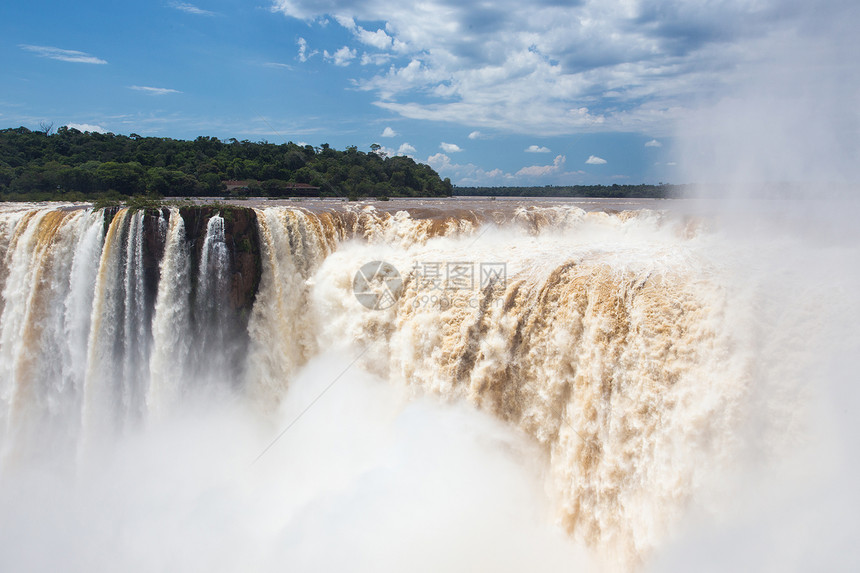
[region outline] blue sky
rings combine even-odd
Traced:
[[[37,0],[6,3],[0,11],[0,127],[38,127],[40,121],[117,133],[186,138],[201,136],[332,145],[339,149],[353,144],[366,151],[376,142],[387,152],[408,154],[462,185],[517,185],[682,182],[675,133],[692,109],[708,101],[774,42],[801,29],[811,10],[802,2],[681,2],[514,0],[468,3],[452,0],[395,3],[379,0],[291,0],[163,2],[66,2]]]

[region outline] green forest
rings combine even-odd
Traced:
[[[132,196],[171,197],[211,196],[218,197],[288,197],[303,196],[326,197],[444,197],[454,193],[450,179],[443,179],[430,167],[403,156],[389,157],[379,153],[376,144],[369,153],[352,146],[343,151],[332,149],[327,143],[320,146],[227,140],[202,136],[192,141],[83,131],[63,126],[52,133],[50,127],[37,132],[20,127],[0,130],[0,200],[54,200],[83,201],[99,199],[121,199]]]
[[[352,200],[361,198],[475,196],[653,198],[680,197],[684,186],[664,184],[652,185],[593,185],[510,187],[454,187],[448,178],[442,179],[431,167],[404,156],[386,156],[375,143],[369,152],[360,151],[353,145],[340,152],[326,144],[319,146],[228,140],[202,136],[193,141],[108,133],[84,132],[68,127],[35,131],[21,127],[0,130],[0,200],[25,201],[60,200],[70,201],[119,200],[143,196],[154,198],[171,197],[346,197]]]

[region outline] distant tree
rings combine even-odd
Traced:
[[[365,153],[352,146],[341,152],[323,143],[318,149],[310,145],[257,143],[232,139],[225,143],[214,137],[199,137],[191,141],[106,133],[85,132],[64,125],[51,135],[52,125],[45,124],[42,131],[31,131],[24,127],[0,130],[0,188],[5,193],[35,194],[78,193],[83,195],[102,194],[112,190],[114,196],[147,193],[182,196],[205,194],[221,195],[226,192],[221,182],[226,180],[286,182],[269,184],[269,191],[295,190],[284,186],[288,182],[309,184],[319,188],[318,194],[326,196],[369,195],[384,193],[391,196],[446,195],[450,187],[431,168],[404,157],[385,157],[377,143],[370,148],[378,153]],[[260,194],[268,190],[256,185],[252,190]]]

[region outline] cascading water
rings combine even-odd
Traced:
[[[199,268],[197,274],[197,291],[195,295],[195,339],[197,343],[196,355],[193,362],[197,370],[196,377],[208,378],[216,373],[225,372],[229,365],[225,351],[226,337],[230,335],[227,319],[227,314],[230,261],[229,251],[225,241],[224,220],[219,213],[209,218],[204,242],[202,247]]]
[[[188,248],[185,242],[185,224],[177,209],[171,209],[166,244],[160,271],[160,277],[152,326],[154,345],[149,364],[151,378],[146,398],[147,407],[152,412],[159,413],[170,407],[189,384],[187,372],[191,340],[190,323],[190,265]]]
[[[249,411],[260,436],[247,442],[259,449],[286,423],[294,424],[321,395],[304,395],[292,387],[316,356],[350,356],[344,367],[367,371],[419,400],[434,397],[453,404],[465,402],[501,421],[534,450],[557,523],[603,568],[636,568],[674,536],[687,508],[719,513],[720,479],[757,458],[773,459],[793,447],[806,422],[803,413],[784,414],[816,362],[800,352],[788,355],[760,342],[773,335],[760,313],[771,312],[760,298],[763,285],[792,305],[774,322],[790,333],[808,332],[807,349],[816,356],[814,332],[827,310],[808,311],[806,302],[823,287],[804,281],[802,294],[779,291],[754,255],[700,219],[653,211],[587,212],[569,205],[528,208],[420,209],[385,212],[369,208],[178,208],[144,211],[92,211],[81,207],[7,206],[0,213],[0,285],[3,289],[0,323],[0,475],[9,480],[35,457],[66,467],[92,464],[84,454],[189,414],[196,395],[219,394]],[[371,261],[385,261],[401,273],[396,299],[369,309],[352,294],[357,270]],[[331,430],[348,434],[349,410],[332,414]],[[773,415],[760,416],[755,408],[776,384],[767,404]],[[326,369],[325,380],[339,380],[343,373]],[[504,439],[515,457],[522,454],[510,437]],[[795,246],[778,245],[773,253],[790,252]],[[295,485],[296,500],[310,486]],[[345,487],[332,482],[326,496]],[[747,438],[751,420],[755,420],[755,437]],[[325,432],[307,439],[326,441]],[[282,491],[268,482],[265,491]]]

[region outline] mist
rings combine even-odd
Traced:
[[[837,1],[812,4],[805,7],[785,6],[786,17],[781,24],[771,29],[763,28],[759,41],[734,67],[726,72],[722,89],[700,96],[697,104],[676,128],[679,180],[701,185],[700,194],[723,201],[754,197],[856,198],[860,177],[860,116],[856,104],[860,95],[860,72],[855,62],[860,45],[856,32],[860,11],[855,3]]]
[[[408,400],[402,390],[352,367],[340,356],[326,353],[308,364],[296,379],[276,416],[266,420],[241,400],[207,397],[190,398],[175,414],[102,444],[85,465],[58,470],[49,455],[5,469],[0,490],[0,568],[6,571],[178,570],[191,571],[231,571],[318,570],[519,571],[529,567],[560,571],[588,563],[586,553],[552,525],[539,450],[496,420],[461,405],[446,405],[431,399]],[[339,373],[347,373],[256,462],[255,458]]]
[[[762,52],[737,69],[725,88],[679,127],[677,151],[683,159],[683,178],[700,184],[695,195],[720,237],[715,252],[733,272],[731,296],[749,298],[740,352],[754,365],[749,381],[750,403],[737,437],[745,452],[722,472],[708,488],[718,501],[703,494],[687,511],[672,541],[658,551],[648,571],[761,571],[858,570],[860,562],[856,541],[860,534],[856,513],[860,506],[855,477],[860,466],[860,427],[856,414],[860,404],[857,382],[860,369],[860,300],[860,234],[856,223],[860,198],[860,69],[855,63],[860,44],[856,32],[860,14],[855,3],[829,2],[810,5],[801,21],[762,43]]]

